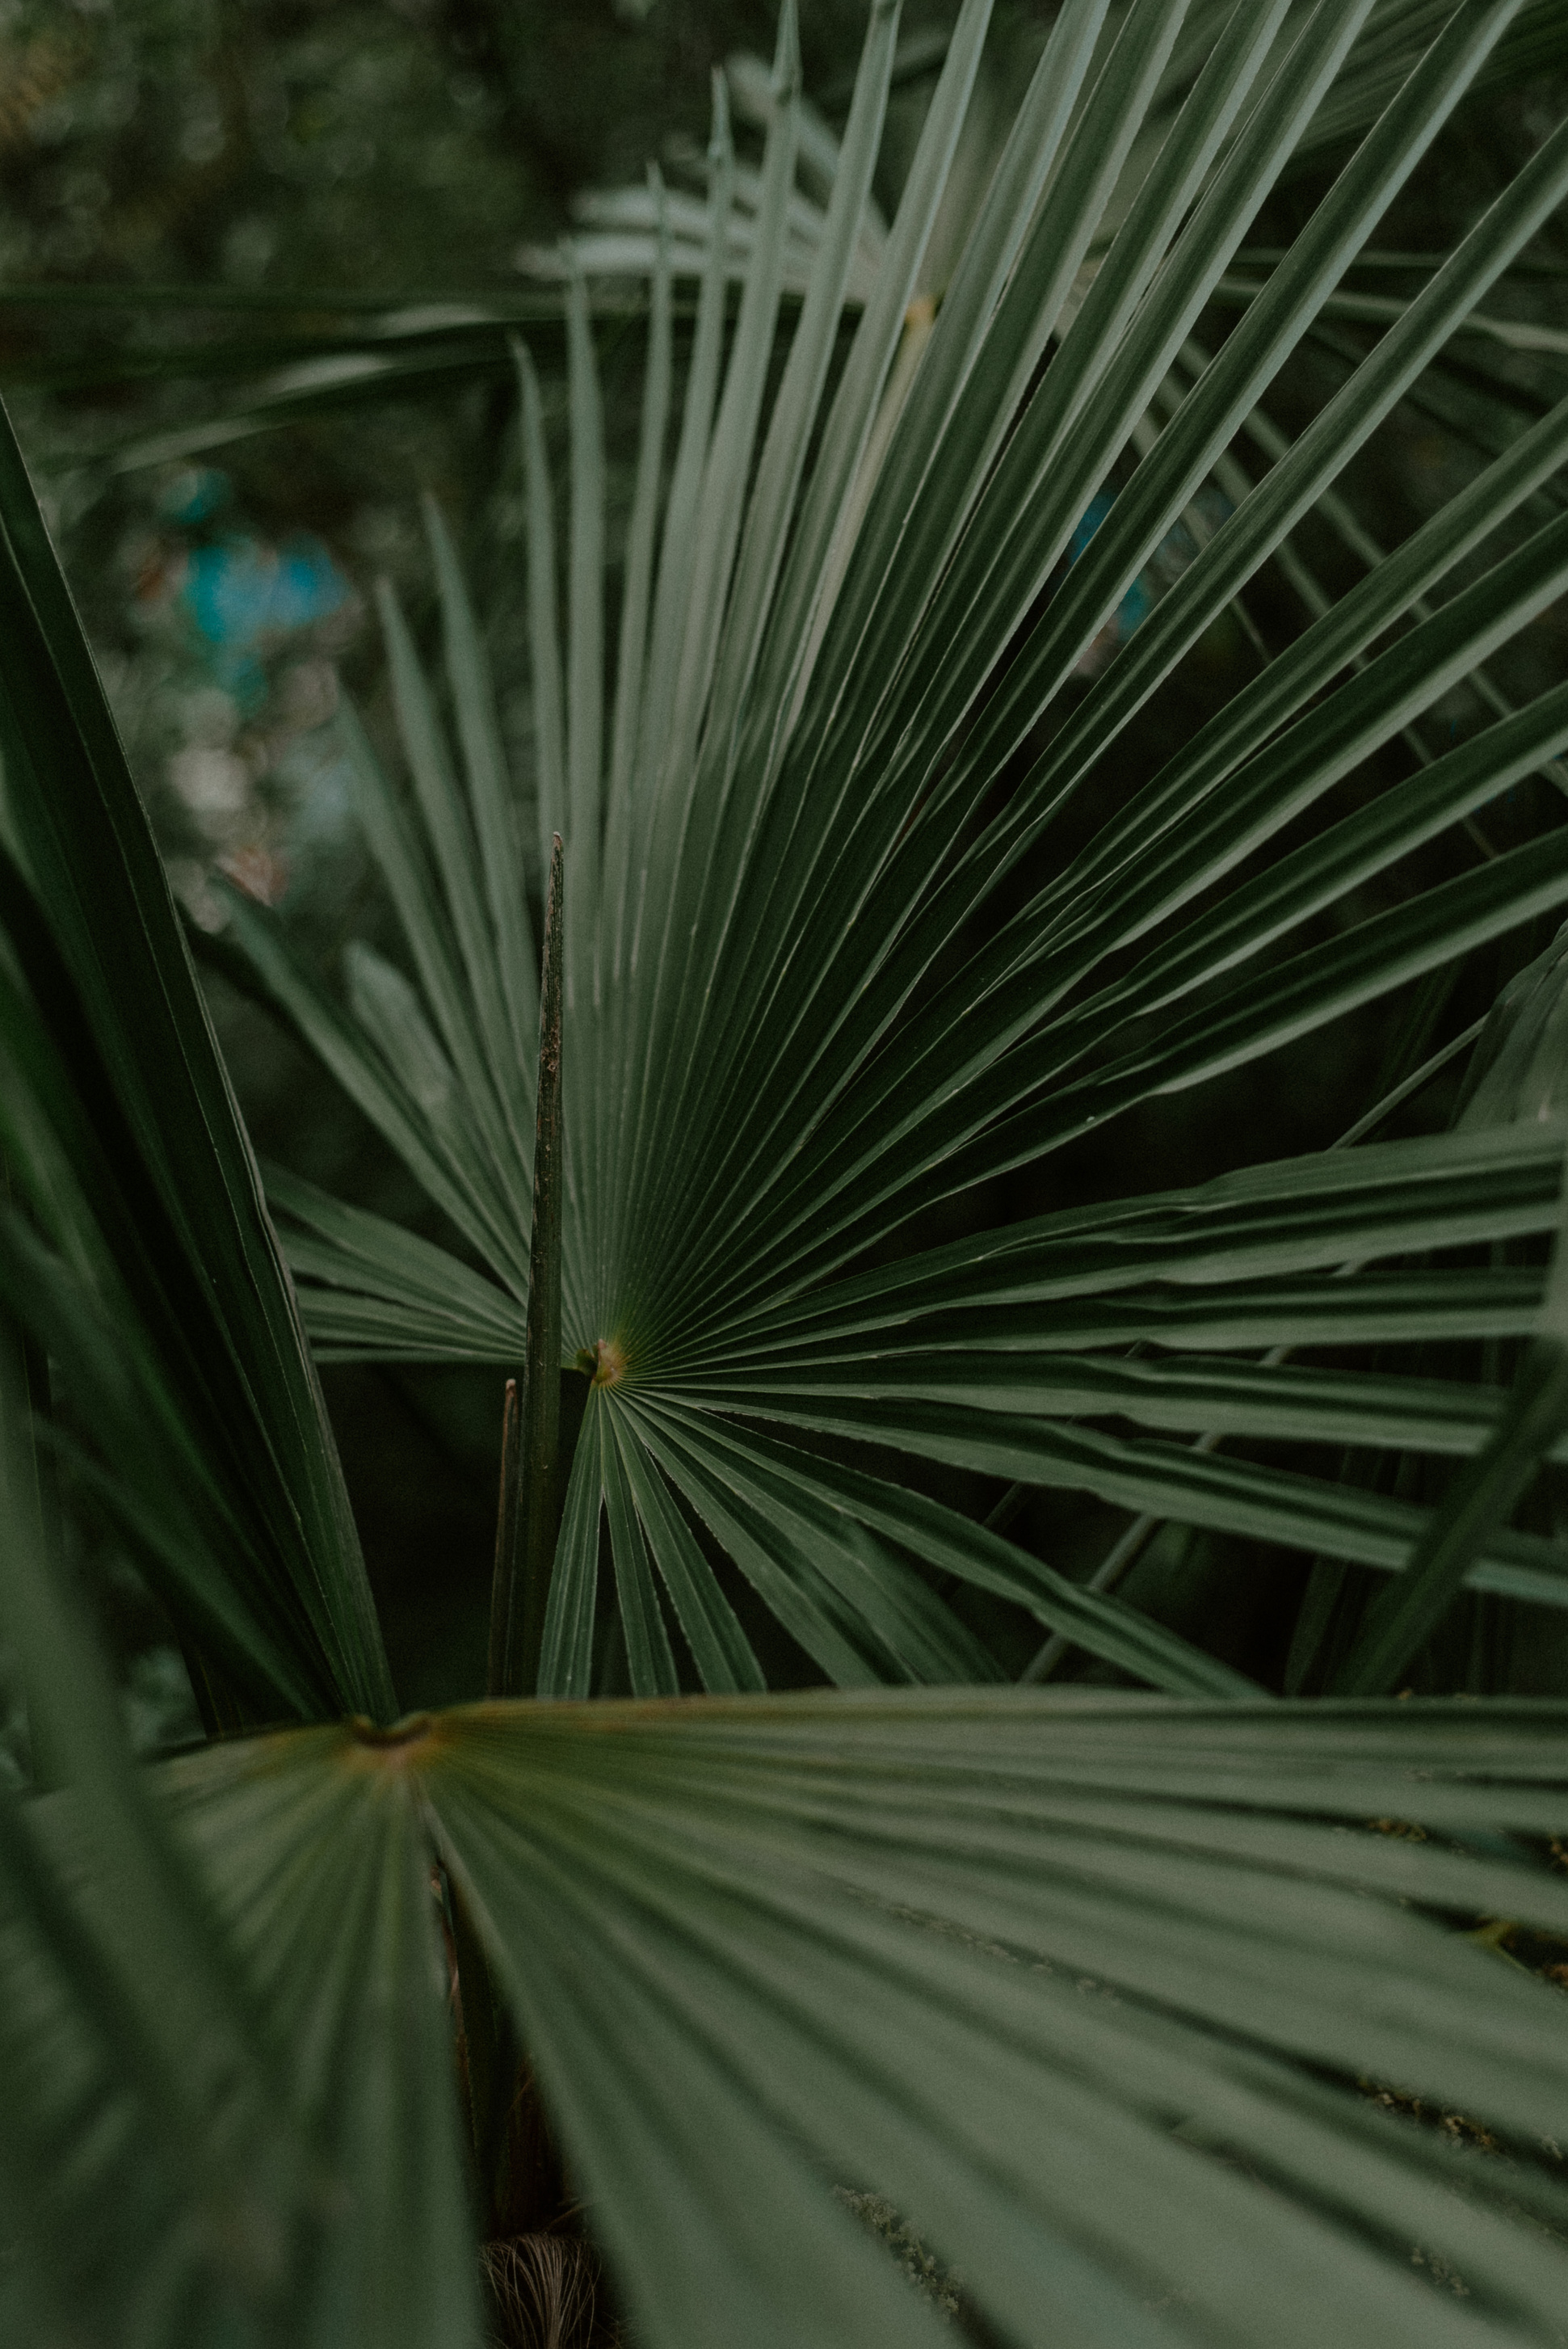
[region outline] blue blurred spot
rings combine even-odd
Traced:
[[[1070,542],[1068,559],[1070,565],[1079,558],[1111,510],[1113,499],[1109,493],[1102,492],[1096,495],[1075,528]]]
[[[188,559],[183,595],[199,628],[211,643],[237,647],[254,646],[264,638],[313,625],[340,608],[349,595],[348,585],[321,542],[301,535],[275,551],[253,539],[236,537],[193,549]]]
[[[1117,623],[1120,637],[1125,641],[1147,616],[1152,605],[1152,598],[1146,574],[1141,574],[1130,585],[1118,608]]]
[[[1131,585],[1118,607],[1113,622],[1119,641],[1126,641],[1147,615],[1153,601],[1146,574],[1140,574]],[[1114,500],[1113,493],[1101,492],[1094,497],[1073,531],[1067,557],[1069,567],[1078,560],[1110,512]]]
[[[301,533],[274,549],[250,536],[235,535],[190,550],[181,595],[199,632],[213,648],[211,666],[222,682],[244,702],[258,694],[264,681],[257,656],[284,636],[312,626],[340,609],[350,596],[350,586],[321,541]]]

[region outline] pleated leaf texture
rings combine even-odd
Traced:
[[[1207,1704],[1107,1692],[913,1690],[460,1708],[385,1730],[334,1723],[214,1744],[138,1778],[117,1753],[112,1693],[89,1641],[25,1538],[7,1546],[3,1594],[36,1704],[72,1768],[65,1792],[0,1803],[0,2014],[9,2088],[0,2131],[0,2312],[17,2340],[450,2347],[480,2340],[461,2146],[476,2075],[455,2069],[439,1922],[459,1898],[523,2040],[634,2339],[657,2345],[911,2343],[966,2332],[1022,2343],[1467,2344],[1556,2342],[1568,2270],[1568,2195],[1558,2134],[1567,2081],[1561,1993],[1452,1928],[1454,1911],[1568,1930],[1562,1874],[1523,1857],[1563,1833],[1563,1707],[1545,1703]],[[895,2212],[926,2290],[856,2213]]]
[[[1457,1268],[1441,1252],[1554,1226],[1562,1136],[1537,1123],[1271,1164],[1188,1194],[1135,1195],[910,1253],[913,1220],[1150,1102],[1261,1058],[1568,899],[1568,827],[1479,862],[1458,827],[1531,773],[1564,776],[1568,687],[1513,709],[1483,665],[1568,585],[1568,405],[1518,430],[1401,546],[1372,546],[1334,485],[1568,191],[1568,129],[1554,130],[1292,443],[1258,406],[1467,92],[1536,24],[1510,6],[1197,9],[1150,0],[1116,14],[1090,0],[1062,8],[937,310],[913,297],[976,73],[986,10],[962,11],[871,294],[834,363],[895,49],[895,11],[875,8],[805,299],[781,322],[799,88],[786,20],[738,316],[723,326],[734,167],[723,103],[715,119],[707,274],[677,403],[666,240],[652,281],[641,447],[610,660],[602,406],[585,288],[569,292],[570,482],[557,496],[535,369],[520,350],[539,872],[565,840],[563,1358],[592,1378],[555,1562],[539,1688],[587,1695],[615,1607],[634,1693],[758,1688],[764,1671],[711,1561],[727,1555],[816,1670],[839,1685],[984,1680],[998,1669],[921,1567],[977,1585],[1168,1692],[1234,1691],[1230,1668],[941,1505],[820,1456],[859,1443],[1389,1573],[1409,1555],[1429,1514],[1412,1502],[1214,1449],[1227,1436],[1461,1456],[1484,1447],[1502,1410],[1497,1391],[1387,1368],[1389,1351],[1533,1330],[1540,1276]],[[525,1344],[539,1000],[520,830],[477,621],[445,525],[429,509],[447,673],[439,695],[390,595],[382,615],[410,792],[385,773],[356,720],[346,730],[364,832],[403,926],[407,966],[354,944],[345,1011],[291,953],[281,926],[235,895],[231,930],[273,999],[372,1118],[486,1270],[281,1175],[269,1193],[322,1357],[516,1363]],[[1309,623],[1134,792],[1095,819],[1096,766],[1275,553],[1303,582]],[[1381,109],[1212,357],[1193,332],[1273,187],[1376,84]],[[1487,722],[1301,841],[1300,819],[1467,678]],[[1218,484],[1232,510],[1088,690],[1076,673],[1169,533]],[[1568,1590],[1556,1548],[1494,1526],[1463,1563],[1466,1586],[1562,1605]],[[1366,574],[1334,602],[1288,535],[1315,508],[1358,543]],[[1381,1352],[1332,1372],[1289,1358],[1330,1338]],[[1463,851],[1436,886],[1407,860],[1448,834]],[[1355,893],[1394,872],[1404,894],[1357,919]],[[1113,474],[1120,487],[1086,543],[1081,523]],[[616,1597],[599,1589],[606,1526]]]
[[[525,357],[540,864],[563,842],[564,937],[542,1009],[513,802],[480,638],[438,519],[432,521],[457,748],[394,606],[387,631],[413,797],[391,789],[349,720],[367,833],[402,920],[413,977],[363,947],[342,1011],[254,907],[233,916],[257,972],[429,1189],[480,1264],[281,1178],[302,1318],[151,837],[8,424],[0,433],[0,1631],[26,1698],[33,1786],[0,1786],[0,2338],[141,2349],[465,2349],[483,2339],[481,2053],[510,2044],[557,2140],[626,2338],[653,2349],[846,2349],[963,2337],[1074,2349],[1550,2349],[1568,2305],[1568,2036],[1561,1992],[1491,1946],[1502,1928],[1568,1938],[1568,1710],[1555,1700],[1391,1701],[1400,1659],[1463,1588],[1559,1607],[1559,1545],[1510,1529],[1520,1482],[1563,1441],[1564,1133],[1552,1049],[1562,1000],[1556,952],[1523,973],[1484,1036],[1468,1105],[1450,1133],[1346,1147],[900,1254],[931,1204],[1029,1163],[1094,1123],[1258,1055],[1568,897],[1561,831],[1265,966],[1247,966],[1292,927],[1499,792],[1566,738],[1553,694],[1496,720],[1298,848],[1263,853],[1314,796],[1465,678],[1560,589],[1554,409],[1330,606],[1022,906],[996,911],[1009,873],[1568,188],[1568,139],[1553,135],[1086,690],[1013,789],[993,788],[1501,44],[1545,37],[1548,12],[1065,5],[934,321],[905,322],[985,31],[983,6],[962,11],[875,285],[838,354],[859,225],[894,54],[894,13],[876,8],[812,274],[770,402],[798,86],[786,10],[750,269],[732,331],[724,327],[722,120],[705,285],[677,426],[669,287],[657,270],[614,693],[605,698],[603,469],[590,317],[572,297],[572,440],[565,626],[558,604],[543,405]],[[552,1318],[530,1267],[560,1273],[562,1364],[591,1379],[554,1562],[535,1697],[397,1718],[397,1700],[305,1332],[324,1353],[520,1362]],[[1307,1703],[1265,1698],[1201,1648],[887,1475],[845,1464],[857,1442],[1110,1501],[1373,1569],[1350,1693]],[[48,1464],[88,1489],[239,1727],[157,1767],[124,1752],[115,1695],[81,1593],[62,1569]],[[1275,179],[1326,113],[1360,137],[1211,362],[1191,330]],[[977,1583],[1149,1686],[1146,1691],[980,1686],[1000,1671],[938,1578]],[[1265,1430],[1460,1458],[1437,1508],[1177,1438]],[[1514,1388],[1307,1368],[1284,1352],[1491,1337],[1531,1340]],[[835,1686],[769,1694],[715,1559],[723,1553]],[[535,1069],[553,1073],[560,970],[560,1263],[535,1227]],[[606,1543],[634,1696],[588,1699]],[[1075,563],[1061,558],[1110,469],[1128,479]],[[1498,533],[1495,561],[1445,601],[1446,574]]]

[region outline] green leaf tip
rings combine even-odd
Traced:
[[[799,95],[802,78],[796,0],[785,0],[780,14],[773,71],[773,90],[776,103],[782,104],[791,101]]]
[[[711,74],[712,112],[707,158],[711,170],[717,171],[731,160],[733,151],[727,86],[722,68],[715,67]]]

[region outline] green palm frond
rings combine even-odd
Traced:
[[[1558,1994],[1452,1928],[1457,1915],[1562,1935],[1568,1915],[1561,1877],[1520,1857],[1566,1826],[1560,1706],[1242,1706],[1028,1692],[872,1692],[647,1707],[498,1705],[215,1744],[133,1779],[92,1645],[35,1548],[15,1537],[5,1549],[4,1618],[72,1775],[69,1795],[0,1802],[0,2013],[12,2087],[0,2133],[0,2305],[21,2337],[364,2344],[410,2349],[477,2338],[436,1933],[480,1935],[637,2332],[649,2344],[907,2341],[934,2319],[855,2210],[892,2208],[944,2303],[1020,2339],[1313,2341],[1528,2344],[1553,2339],[1565,2277]],[[461,1974],[462,2116],[478,2132],[481,1976],[470,1954]]]
[[[1449,1132],[1367,1140],[1452,1046],[1417,1038],[1340,1146],[978,1229],[918,1218],[1003,1172],[1428,974],[1568,900],[1562,829],[1434,882],[1410,857],[1568,745],[1556,688],[1498,708],[1485,665],[1568,585],[1556,480],[1568,429],[1550,405],[1131,791],[1110,789],[1106,754],[1435,361],[1568,190],[1568,131],[1553,133],[1294,439],[1247,429],[1446,119],[1561,12],[1470,0],[1067,1],[935,317],[907,320],[976,75],[985,0],[966,0],[848,351],[840,347],[897,35],[880,5],[782,364],[777,367],[801,133],[793,14],[785,11],[738,316],[728,320],[723,233],[711,234],[677,425],[668,250],[655,253],[647,380],[612,694],[606,492],[592,312],[580,277],[567,288],[570,487],[559,533],[538,378],[519,362],[536,755],[531,810],[512,787],[480,631],[438,513],[430,525],[445,678],[381,599],[407,790],[346,720],[363,830],[402,930],[403,956],[346,955],[346,1007],[300,963],[281,925],[236,897],[230,944],[429,1193],[449,1248],[278,1173],[281,1244],[77,621],[7,428],[0,440],[0,1630],[25,1693],[35,1783],[0,1786],[0,2333],[45,2343],[469,2349],[490,2267],[523,2246],[605,2260],[619,2325],[652,2349],[971,2336],[1025,2344],[1548,2349],[1568,2287],[1562,1993],[1500,1945],[1568,1941],[1563,1705],[1383,1699],[1460,1593],[1561,1609],[1561,1542],[1509,1521],[1522,1482],[1564,1444],[1561,944],[1503,993]],[[541,1649],[532,1697],[399,1719],[304,1330],[325,1353],[511,1363],[498,1686]],[[1306,1552],[1314,1560],[1285,1684],[1354,1694],[1264,1699],[1223,1658],[976,1522],[887,1461],[977,1474]],[[188,1646],[213,1727],[251,1727],[138,1772],[48,1513],[32,1437],[113,1516]],[[995,1686],[1002,1670],[954,1585],[988,1594],[1161,1693]],[[1081,667],[1173,523],[1246,442],[1269,468],[1092,678]],[[1265,197],[1365,131],[1228,334],[1194,341]],[[1326,797],[1470,678],[1485,716],[1350,805]],[[754,1633],[769,1613],[835,1687],[770,1695]],[[1325,1447],[1459,1463],[1431,1492],[1323,1466]],[[1469,1377],[1470,1341],[1531,1341],[1511,1390]],[[581,1428],[555,1475],[561,1379],[583,1382]],[[629,1702],[588,1695],[613,1633]],[[723,231],[734,162],[716,139],[710,222]],[[1400,888],[1367,915],[1355,893],[1393,873]]]
[[[13,1392],[4,1396],[7,1498],[0,1617],[26,1669],[30,1715],[67,1770],[64,1790],[26,1803],[0,1794],[0,2033],[9,2089],[0,2132],[0,2315],[7,2339],[177,2344],[418,2344],[475,2339],[476,2288],[423,1837],[407,1788],[386,1779],[360,1802],[351,1776],[301,1785],[293,1750],[248,1785],[214,1845],[189,1834],[163,1792],[132,1772],[119,1733],[114,1693],[88,1627],[35,1542],[15,1500],[25,1425]]]
[[[5,606],[0,736],[5,787],[0,850],[5,1076],[0,1093],[4,1150],[33,1222],[8,1206],[0,1227],[0,1287],[12,1311],[59,1353],[118,1481],[114,1495],[129,1533],[201,1658],[268,1718],[279,1706],[305,1717],[389,1710],[392,1686],[333,1438],[251,1150],[199,991],[156,847],[7,421],[0,421],[0,592]]]
[[[1041,1692],[903,1691],[650,1707],[493,1705],[412,1719],[392,1738],[325,1728],[207,1748],[158,1772],[156,1813],[231,1953],[232,1980],[304,2056],[283,2078],[307,2207],[282,2209],[310,2249],[259,2270],[200,2230],[201,2189],[131,2206],[148,2230],[40,2271],[71,2315],[111,2273],[120,2314],[182,2289],[181,2343],[230,2337],[416,2344],[472,2339],[424,1885],[432,1857],[490,1955],[638,2338],[654,2344],[934,2339],[934,2317],[855,2209],[892,2207],[949,2306],[1021,2340],[1309,2342],[1528,2344],[1553,2339],[1565,2278],[1558,1994],[1422,1909],[1562,1933],[1568,1916],[1561,1878],[1498,1848],[1500,1831],[1536,1840],[1563,1828],[1560,1707],[1208,1707]],[[104,2003],[12,1880],[0,1961],[86,2097],[119,2096],[124,2131],[145,2126],[147,2094],[120,2044],[112,2091],[83,2068]],[[266,2244],[267,2139],[237,2140],[250,2244]],[[75,1878],[67,1914],[103,1932],[92,1877]],[[31,1832],[57,1866],[65,1818],[46,1804]]]
[[[721,111],[712,164],[709,262],[661,533],[653,519],[670,424],[669,255],[657,262],[634,537],[606,726],[603,477],[594,355],[581,278],[569,297],[571,472],[565,602],[540,394],[522,358],[540,864],[556,829],[566,838],[564,1358],[594,1376],[565,1523],[543,1686],[588,1693],[603,1518],[637,1692],[677,1685],[676,1626],[706,1686],[736,1685],[727,1606],[693,1534],[705,1527],[831,1679],[967,1678],[962,1627],[899,1552],[1016,1597],[1056,1630],[1064,1594],[1038,1564],[954,1522],[914,1539],[876,1479],[846,1492],[810,1453],[737,1421],[869,1444],[1394,1569],[1426,1522],[1422,1509],[1299,1470],[1171,1449],[1171,1435],[1371,1443],[1436,1457],[1484,1444],[1498,1399],[1406,1373],[1212,1361],[1220,1348],[1399,1340],[1527,1328],[1535,1293],[1515,1268],[1394,1276],[1388,1255],[1506,1237],[1515,1209],[1458,1138],[1267,1172],[1282,1226],[1214,1239],[1200,1281],[1156,1252],[1132,1300],[1108,1269],[1174,1217],[1193,1233],[1232,1194],[1091,1210],[1058,1243],[1087,1268],[1069,1315],[1040,1273],[998,1294],[991,1263],[1035,1244],[1019,1230],[881,1272],[888,1310],[850,1341],[857,1261],[896,1247],[915,1218],[1150,1102],[1241,1067],[1568,900],[1568,833],[1560,829],[1432,885],[1408,864],[1568,743],[1568,689],[1512,708],[1484,666],[1568,585],[1565,524],[1536,503],[1568,454],[1568,405],[1554,406],[1396,549],[1367,542],[1335,484],[1568,191],[1568,129],[1551,136],[1293,441],[1258,405],[1518,14],[1468,5],[1439,26],[1353,4],[1244,10],[1217,42],[1208,14],[1147,0],[1118,20],[1090,2],[1063,8],[917,364],[895,374],[908,306],[975,76],[985,9],[961,16],[879,272],[836,384],[830,368],[895,50],[892,13],[876,10],[806,294],[770,411],[764,399],[791,217],[799,93],[785,30],[738,324],[720,368],[721,254],[733,169]],[[461,781],[402,619],[384,614],[412,802],[388,783],[349,720],[367,838],[400,917],[417,983],[356,947],[347,1020],[294,962],[275,921],[236,898],[232,929],[274,999],[414,1170],[493,1282],[481,1308],[468,1268],[397,1275],[398,1237],[357,1216],[352,1250],[279,1193],[309,1327],[332,1356],[457,1359],[453,1299],[474,1299],[471,1360],[513,1360],[525,1301],[533,996],[490,693],[454,554],[431,518]],[[1313,586],[1305,631],[1070,850],[1061,820],[1128,724],[1267,560],[1315,506],[1353,536],[1366,574],[1336,602]],[[1192,334],[1274,185],[1370,44],[1410,68],[1215,353]],[[1074,673],[1166,532],[1215,477],[1235,508],[1087,692]],[[1553,1547],[1501,1533],[1464,1570],[1556,1605],[1568,1588]],[[1300,842],[1288,829],[1401,737],[1425,763]],[[1411,729],[1465,679],[1491,721],[1437,756]],[[1342,1225],[1337,1252],[1292,1261],[1285,1237],[1297,1178]],[[1558,1144],[1519,1135],[1488,1166],[1542,1164],[1534,1230],[1553,1226]],[[1149,1676],[1174,1691],[1207,1667],[1172,1640],[1156,1667],[1140,1630]],[[1431,1209],[1391,1247],[1375,1227],[1404,1185]],[[1086,1646],[1127,1663],[1125,1609],[1107,1609]],[[1109,479],[1119,493],[1064,574],[1074,528]],[[1356,920],[1355,892],[1393,873],[1398,902]],[[1255,484],[1230,450],[1251,433],[1271,461]]]

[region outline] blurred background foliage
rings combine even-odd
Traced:
[[[524,330],[543,370],[555,449],[564,448],[558,295],[526,266],[567,230],[574,194],[640,180],[650,160],[679,171],[706,140],[714,68],[772,48],[773,10],[759,0],[0,0],[0,373],[184,904],[198,929],[217,929],[214,867],[276,907],[325,969],[353,934],[397,948],[356,834],[330,718],[345,690],[389,742],[368,600],[377,577],[390,575],[419,627],[434,626],[418,496],[432,492],[458,533],[485,624],[519,789],[530,789],[530,716],[522,647],[522,514],[507,331]],[[404,1702],[459,1699],[481,1678],[502,1372],[387,1368],[324,1373]],[[1474,1019],[1549,936],[1529,930],[1238,1075],[1155,1104],[963,1206],[975,1221],[1181,1183],[1332,1142],[1398,1077]],[[1548,329],[1545,349],[1464,336],[1364,450],[1346,481],[1356,522],[1385,546],[1397,543],[1564,388],[1562,286],[1568,241],[1557,222],[1488,303],[1493,315]],[[1377,303],[1409,295],[1565,110],[1568,73],[1548,68],[1473,95],[1377,234],[1387,259],[1352,280],[1365,314],[1326,316],[1269,398],[1266,429],[1289,437],[1323,404],[1380,328]],[[460,1248],[345,1098],[242,992],[210,966],[211,1000],[260,1153]],[[1104,791],[1124,796],[1365,564],[1341,527],[1317,512],[1119,742]],[[1134,1568],[1129,1597],[1274,1686],[1308,1560],[1264,1575],[1247,1544],[1168,1528]],[[147,1745],[195,1733],[184,1669],[135,1572],[85,1516],[72,1536],[113,1621],[132,1731]],[[1560,792],[1532,777],[1473,825],[1336,907],[1338,923],[1565,818]],[[629,500],[642,348],[634,289],[606,289],[596,305],[611,453],[611,562]],[[1003,0],[966,176],[978,189],[1052,17],[1050,0]],[[911,0],[876,194],[891,212],[951,20],[943,0]],[[805,87],[830,125],[841,119],[865,25],[860,0],[805,0]],[[1123,1524],[1099,1503],[1037,1494],[1013,1532],[1066,1571],[1089,1572]],[[1462,687],[1311,821],[1315,826],[1472,730],[1491,714]],[[1227,508],[1222,476],[1126,600],[1098,651],[1108,658]],[[1243,274],[1256,279],[1308,212],[1340,155],[1315,150],[1273,196]],[[1568,616],[1559,605],[1507,647],[1496,680],[1520,700],[1563,676]],[[1389,1134],[1445,1123],[1465,1067],[1461,1056],[1396,1115]],[[995,1494],[937,1471],[932,1489],[981,1514]],[[1211,348],[1238,315],[1234,293],[1202,322]],[[1082,522],[1080,549],[1116,492],[1111,481]],[[1255,479],[1274,452],[1261,442],[1235,452]],[[1008,1626],[983,1625],[1006,1662]]]

